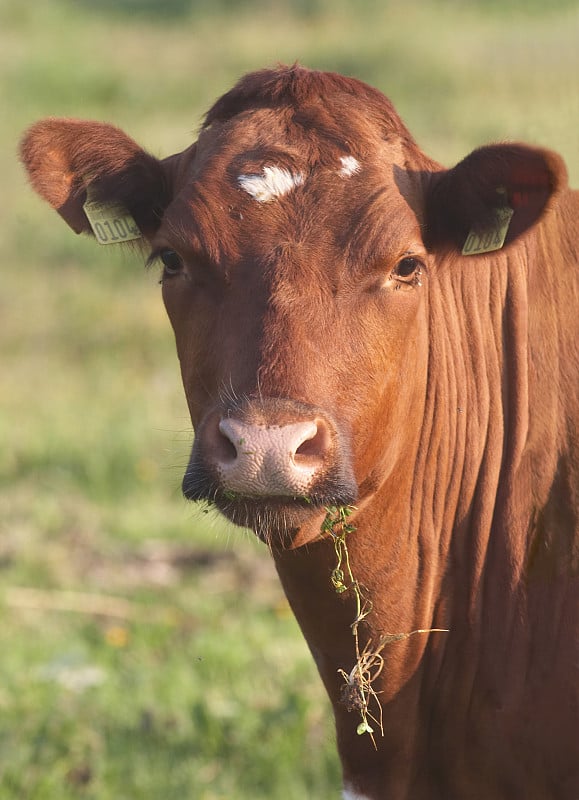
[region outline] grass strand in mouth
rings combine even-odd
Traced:
[[[375,749],[377,749],[376,741],[374,736],[376,729],[384,736],[382,706],[373,685],[381,673],[384,666],[383,651],[387,645],[404,640],[414,635],[436,632],[449,632],[445,629],[419,629],[406,633],[384,634],[375,642],[370,638],[361,648],[359,625],[371,613],[373,607],[366,588],[354,577],[347,542],[347,536],[355,531],[357,527],[347,520],[357,508],[349,506],[325,506],[326,515],[321,526],[321,534],[329,534],[332,538],[336,555],[336,564],[330,576],[331,583],[337,594],[351,592],[355,599],[355,615],[351,625],[356,657],[354,665],[351,670],[337,669],[344,682],[341,689],[341,700],[349,711],[357,711],[361,719],[357,727],[358,735],[369,734]]]

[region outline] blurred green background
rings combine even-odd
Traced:
[[[170,329],[161,305],[156,274],[144,272],[141,258],[130,251],[110,251],[74,234],[29,190],[16,156],[18,137],[30,122],[47,115],[90,117],[115,122],[155,154],[166,155],[189,145],[208,106],[245,71],[284,61],[335,70],[367,80],[388,94],[424,149],[449,166],[479,143],[516,138],[552,147],[566,158],[573,184],[579,185],[579,3],[535,0],[404,0],[271,0],[35,0],[0,0],[0,241],[2,252],[0,313],[0,799],[172,800],[338,798],[340,783],[331,714],[306,647],[283,598],[267,553],[252,537],[186,505],[178,489],[192,439]]]

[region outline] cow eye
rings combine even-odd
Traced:
[[[168,249],[164,249],[159,254],[159,258],[164,266],[163,277],[170,277],[176,275],[181,272],[183,265],[182,259],[176,251]]]
[[[419,259],[412,256],[406,256],[399,261],[392,273],[392,278],[397,282],[395,288],[400,289],[404,287],[409,288],[422,285],[421,277],[422,277],[423,264]]]
[[[396,277],[404,278],[408,278],[410,277],[420,270],[421,264],[415,257],[404,257],[397,265],[394,272]]]

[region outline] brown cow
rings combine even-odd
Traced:
[[[21,153],[34,187],[77,232],[89,231],[88,213],[99,241],[126,239],[141,233],[163,266],[163,296],[173,328],[196,439],[183,485],[186,497],[211,501],[233,522],[251,527],[271,548],[280,577],[334,707],[346,798],[433,800],[577,799],[579,795],[579,441],[579,195],[568,188],[563,161],[552,152],[517,144],[483,146],[448,171],[422,153],[385,96],[355,80],[294,67],[250,74],[212,107],[196,144],[160,162],[118,130],[102,123],[51,119],[35,124],[24,138]],[[344,527],[330,517],[351,503],[356,507]],[[447,630],[391,640],[386,635],[434,628]]]

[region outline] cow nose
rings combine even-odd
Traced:
[[[280,425],[263,425],[250,423],[230,417],[223,417],[218,424],[218,437],[214,444],[214,466],[219,475],[222,488],[227,491],[253,496],[297,496],[306,495],[315,478],[322,468],[331,443],[330,429],[323,419],[315,419]]]

